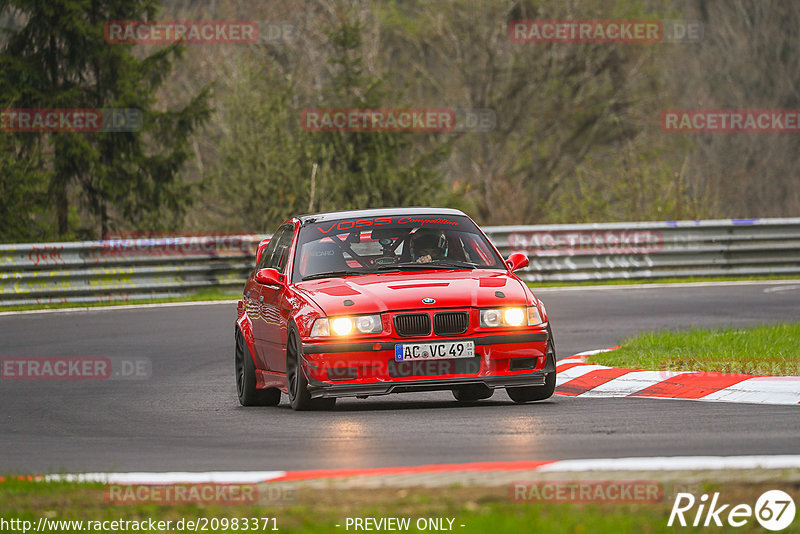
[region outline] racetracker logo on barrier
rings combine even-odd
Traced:
[[[510,487],[510,496],[512,501],[536,501],[554,503],[656,503],[662,502],[664,495],[664,489],[661,483],[653,481],[589,480],[591,481],[557,481],[513,482]]]
[[[573,231],[556,231],[513,232],[509,234],[508,243],[512,250],[526,251],[533,255],[541,256],[569,254],[573,255],[616,254],[646,254],[659,252],[663,249],[664,239],[662,232],[654,230],[629,231],[625,230],[593,231],[579,230]]]
[[[729,109],[703,110],[696,109],[692,110],[662,110],[660,122],[662,131],[669,133],[800,133],[800,109],[781,109],[765,110]]]
[[[147,358],[97,357],[87,356],[85,357],[6,357],[0,358],[0,379],[5,380],[138,380],[151,378],[152,372],[152,362]]]
[[[280,21],[254,21],[250,20],[238,21],[205,20],[191,21],[155,21],[127,20],[106,22],[104,26],[104,38],[108,44],[170,44],[178,42],[186,44],[271,44],[291,41],[295,34],[295,27],[292,23]]]
[[[167,256],[173,255],[214,254],[229,254],[254,253],[259,242],[257,238],[235,234],[191,234],[139,232],[121,232],[107,234],[103,242],[103,255],[138,256],[142,255]]]
[[[84,133],[101,132],[134,132],[142,129],[143,121],[143,112],[139,109],[125,108],[80,109],[28,108],[24,109],[6,109],[0,110],[0,131],[7,132],[23,132],[34,133],[57,132],[80,132]]]
[[[516,20],[508,23],[508,34],[510,41],[518,43],[655,43],[659,42],[672,43],[689,43],[701,41],[703,34],[703,24],[698,20],[618,20],[585,19],[587,20]]]
[[[490,109],[441,108],[375,109],[314,108],[302,110],[300,119],[302,130],[313,132],[484,132],[488,132],[496,127],[496,113]]]

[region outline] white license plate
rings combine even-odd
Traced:
[[[457,341],[455,342],[417,343],[409,344],[399,344],[395,345],[395,361],[411,361],[437,359],[470,358],[474,357],[474,341]]]

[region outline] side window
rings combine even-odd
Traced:
[[[282,233],[282,228],[279,228],[272,236],[267,246],[264,250],[258,262],[256,267],[256,271],[267,267],[270,259],[274,252],[279,239]]]
[[[280,235],[276,235],[276,245],[273,251],[266,267],[271,267],[282,273],[284,272],[286,266],[294,232],[294,227],[291,225],[287,225],[283,227],[282,226]]]

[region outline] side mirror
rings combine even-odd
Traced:
[[[509,256],[505,263],[511,271],[515,271],[528,266],[529,262],[528,258],[526,254],[520,252],[516,252]]]
[[[260,242],[257,249],[256,258],[256,264],[258,264],[260,260],[262,254],[268,245],[270,241],[270,237],[261,241]]]
[[[255,281],[263,285],[283,285],[285,282],[285,276],[272,268],[264,268],[256,272]]]

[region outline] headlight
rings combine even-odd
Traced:
[[[321,318],[316,320],[311,330],[310,336],[314,337],[345,336],[356,333],[367,334],[381,332],[383,328],[380,315],[370,315],[350,317]]]
[[[524,325],[527,317],[527,324],[530,326],[542,323],[538,310],[535,306],[524,308],[506,308],[486,309],[480,310],[480,327],[490,328],[506,326],[507,327],[516,327]]]
[[[333,332],[337,335],[341,336],[345,336],[351,333],[353,329],[353,322],[350,318],[344,317],[339,317],[331,320],[331,325]]]
[[[495,327],[502,326],[502,310],[498,309],[490,309],[486,310],[480,310],[480,327]]]
[[[518,326],[522,324],[525,320],[525,313],[522,309],[518,308],[510,308],[504,311],[504,319],[506,323],[511,326]]]

